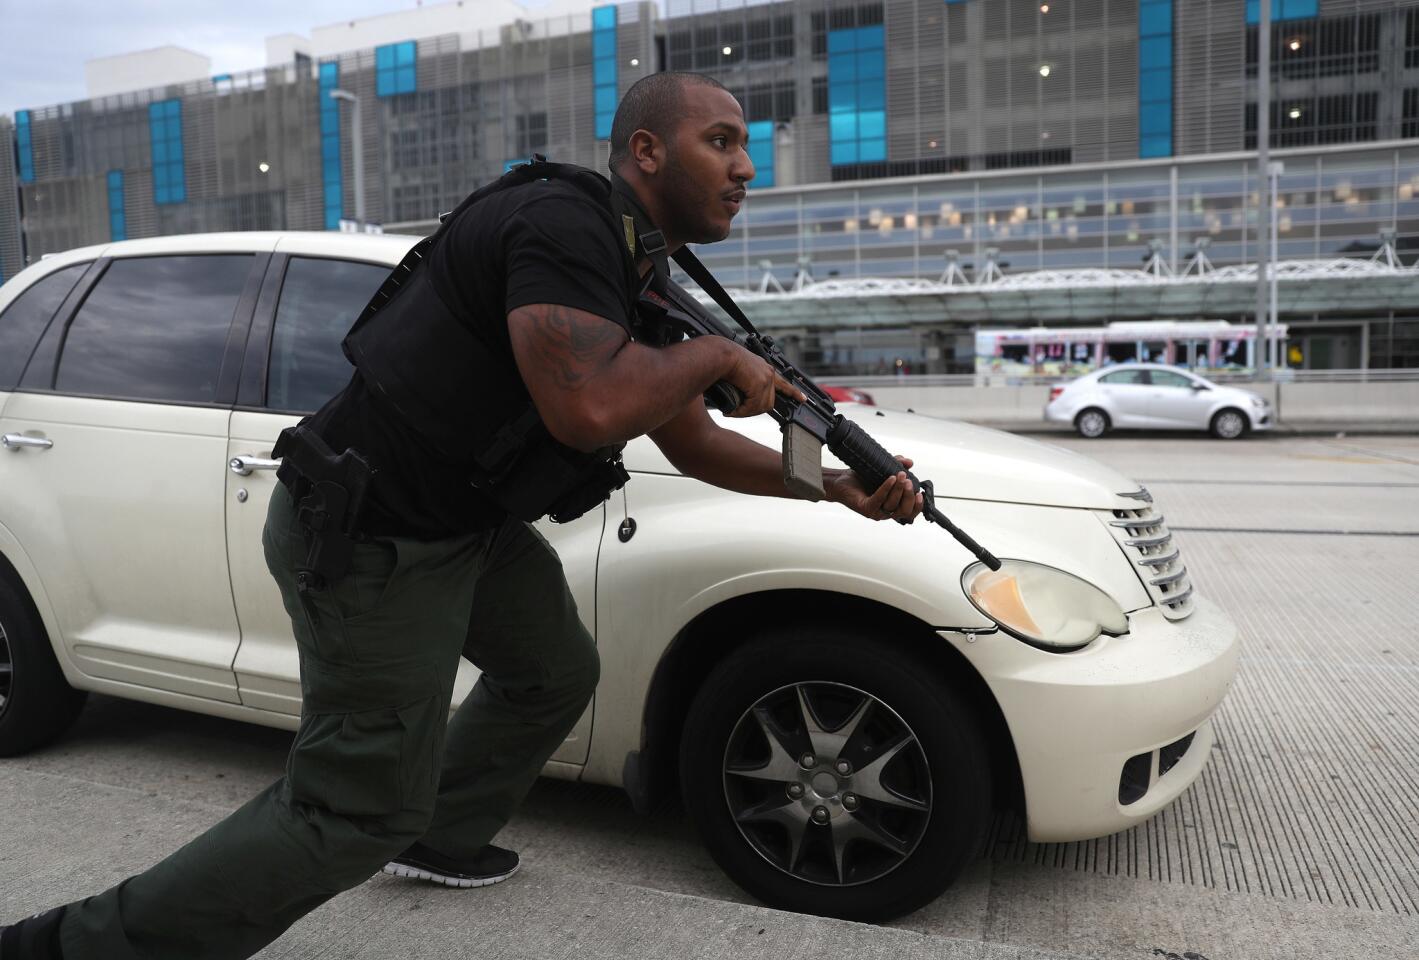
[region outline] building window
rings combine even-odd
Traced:
[[[950,156],[922,158],[913,160],[841,165],[832,167],[831,178],[834,182],[967,172],[971,166],[970,158],[966,156]],[[1064,150],[1064,155],[1068,156],[1070,151]],[[1065,158],[1064,163],[1070,162]]]
[[[1277,21],[1317,17],[1318,13],[1319,0],[1272,0],[1271,6],[1272,20]],[[1246,21],[1248,25],[1258,25],[1260,20],[1260,0],[1246,0]]]
[[[614,4],[595,7],[592,12],[593,74],[595,122],[595,136],[599,139],[608,139],[611,135],[612,124],[618,101],[617,28],[617,8]]]
[[[1401,136],[1405,138],[1419,137],[1419,88],[1411,88],[1404,91],[1402,104],[1403,112]]]
[[[1037,167],[1041,166],[1066,165],[1072,162],[1072,150],[1068,148],[1061,149],[1022,151],[986,154],[982,159],[982,165],[986,170]]]
[[[417,86],[417,75],[416,66],[417,52],[415,40],[376,47],[375,53],[376,69],[376,94],[382,97],[416,92]]]
[[[771,187],[775,185],[775,146],[774,142],[775,124],[772,120],[748,123],[748,155],[756,170],[753,185],[757,187]]]
[[[672,30],[668,33],[668,51],[669,69],[673,71],[690,70],[693,66],[692,34],[688,26],[680,29]]]
[[[149,121],[153,171],[154,203],[160,205],[183,203],[186,199],[181,117],[181,101],[176,98],[149,104]]]
[[[748,22],[747,59],[751,61],[792,60],[794,53],[793,22],[792,16],[778,16],[780,17],[754,19]]]
[[[339,102],[330,96],[330,92],[338,87],[339,75],[339,63],[331,62],[321,64],[319,70],[319,95],[321,162],[323,190],[324,229],[338,230],[343,214],[343,191],[341,161]]]
[[[1374,73],[1379,70],[1381,19],[1379,13],[1312,20],[1272,32],[1271,59],[1273,79],[1301,79]],[[1246,42],[1246,72],[1249,77],[1257,76],[1259,28],[1248,28]]]
[[[18,158],[19,178],[21,182],[28,183],[33,182],[35,178],[34,172],[31,125],[31,112],[27,110],[21,110],[16,113],[16,123]]]
[[[747,119],[751,121],[760,120],[771,120],[786,122],[792,120],[795,112],[795,89],[791,80],[778,85],[772,84],[762,84],[749,87],[747,97],[743,98],[742,105]]]
[[[1378,91],[1299,98],[1281,98],[1271,104],[1271,147],[1305,146],[1370,141],[1378,139]],[[1256,149],[1257,108],[1255,102],[1246,105],[1244,145],[1246,149]]]
[[[828,33],[828,86],[830,141],[830,160],[833,165],[886,162],[885,53],[884,26],[878,25],[833,30]]]
[[[529,157],[535,153],[545,154],[547,146],[547,114],[540,112],[531,114],[518,114],[515,122],[517,149],[518,154],[524,157]]]
[[[1419,66],[1419,8],[1411,8],[1406,12],[1405,41],[1405,68],[1411,68]]]
[[[1144,158],[1173,155],[1173,0],[1139,0],[1139,156]]]
[[[126,223],[126,214],[123,187],[125,182],[122,170],[110,170],[107,175],[107,190],[111,241],[127,240]]]

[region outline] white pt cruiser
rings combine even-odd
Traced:
[[[677,792],[715,859],[747,891],[776,907],[860,919],[888,919],[935,898],[978,850],[994,806],[1018,805],[1034,841],[1072,841],[1130,828],[1171,802],[1200,774],[1213,740],[1211,720],[1237,669],[1237,632],[1228,617],[1197,594],[1161,513],[1138,484],[1088,459],[1001,433],[903,413],[845,406],[886,448],[915,457],[917,476],[935,481],[942,510],[1007,564],[992,575],[940,528],[869,522],[833,506],[735,495],[683,477],[644,439],[624,452],[633,481],[604,506],[567,525],[538,524],[559,552],[579,608],[601,651],[602,679],[593,704],[545,769],[545,775],[624,787],[639,807]],[[62,734],[91,691],[291,729],[301,710],[295,642],[259,546],[279,431],[319,405],[351,376],[337,344],[354,315],[415,238],[249,232],[141,240],[74,250],[31,266],[0,289],[0,755],[34,749]],[[776,448],[776,426],[767,418],[722,422]],[[465,662],[455,696],[465,696],[477,673]]]

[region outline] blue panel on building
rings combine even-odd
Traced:
[[[343,215],[343,192],[340,145],[340,123],[339,102],[329,95],[331,91],[338,88],[339,76],[339,65],[333,61],[319,65],[319,104],[324,225],[327,230],[337,230]]]
[[[884,27],[875,26],[829,31],[827,40],[828,64],[828,95],[830,142],[830,162],[835,165],[886,161],[885,42]]]
[[[25,183],[34,182],[34,172],[31,121],[31,113],[27,110],[21,110],[16,113],[16,125],[18,160],[18,174],[21,182]]]
[[[149,104],[149,117],[154,203],[161,206],[186,202],[184,155],[182,133],[181,104],[180,99],[170,99]]]
[[[775,183],[775,160],[774,143],[775,123],[771,121],[758,121],[747,124],[749,139],[747,150],[749,158],[754,165],[756,172],[752,185],[758,187],[772,187]]]
[[[617,36],[618,13],[616,5],[603,5],[592,10],[593,90],[595,125],[595,138],[606,139],[610,137],[615,111],[619,100],[618,87]]]
[[[1318,0],[1272,0],[1271,11],[1273,21],[1312,18],[1319,16]],[[1246,21],[1248,25],[1258,25],[1260,21],[1260,0],[1246,0]]]
[[[1139,0],[1139,156],[1145,158],[1173,155],[1173,0]]]
[[[376,47],[376,94],[381,97],[415,92],[417,88],[417,49],[415,41],[404,42]]]
[[[122,170],[110,170],[107,175],[107,189],[110,229],[111,241],[127,240],[126,223],[126,210],[124,196],[124,176]]]

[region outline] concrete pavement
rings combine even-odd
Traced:
[[[1235,617],[1245,640],[1240,676],[1217,717],[1218,748],[1195,786],[1158,816],[1130,831],[1076,844],[1030,844],[1013,814],[997,818],[982,858],[938,901],[884,928],[788,914],[755,906],[718,872],[677,810],[639,819],[618,790],[543,780],[502,839],[522,852],[527,866],[509,882],[485,891],[451,891],[381,876],[325,905],[261,954],[266,958],[483,957],[823,957],[1120,958],[1408,958],[1419,955],[1419,601],[1419,437],[1263,438],[1231,443],[1198,438],[1080,440],[1043,438],[1110,463],[1148,485],[1172,527],[1196,585]],[[103,888],[174,849],[280,774],[290,734],[106,698],[94,698],[71,735],[47,751],[0,762],[0,916],[8,919]]]

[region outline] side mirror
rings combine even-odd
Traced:
[[[1194,382],[1191,385],[1191,389],[1198,392],[1210,390],[1212,388],[1205,384]]]

